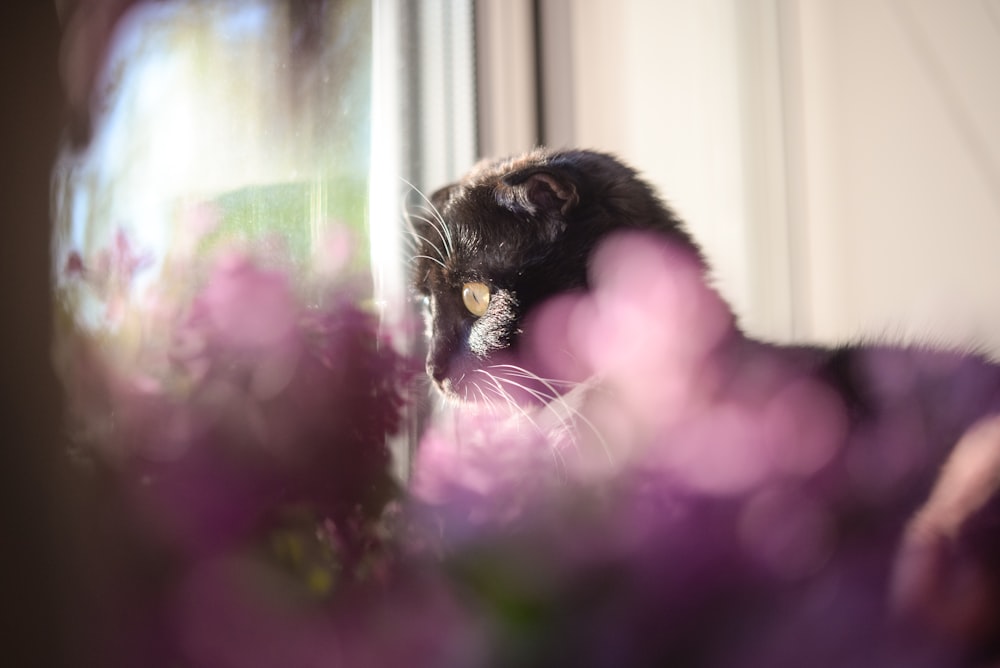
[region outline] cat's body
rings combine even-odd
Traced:
[[[887,598],[894,594],[899,604],[971,647],[999,651],[1000,535],[995,491],[1000,474],[1000,432],[995,427],[1000,410],[1000,367],[975,354],[864,344],[834,349],[777,346],[748,339],[730,322],[703,353],[711,358],[715,384],[710,401],[744,410],[776,403],[781,384],[809,388],[829,397],[829,424],[839,424],[836,449],[794,482],[820,496],[833,515],[840,554],[877,554],[871,572]],[[653,232],[666,240],[705,281],[704,260],[677,218],[636,173],[609,155],[585,151],[536,151],[520,157],[483,163],[458,183],[433,195],[434,212],[415,228],[420,245],[414,283],[429,303],[430,335],[427,371],[444,395],[466,401],[488,396],[500,384],[481,369],[526,364],[523,341],[533,313],[558,293],[593,289],[593,251],[615,233],[630,230]],[[948,461],[947,475],[938,475]]]

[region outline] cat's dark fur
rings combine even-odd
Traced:
[[[417,218],[416,234],[420,244],[414,275],[415,288],[429,300],[430,335],[427,370],[441,392],[462,399],[472,370],[516,352],[526,314],[549,297],[567,290],[586,289],[588,260],[596,245],[610,233],[630,228],[656,231],[688,250],[704,265],[696,245],[672,211],[635,172],[610,155],[595,152],[537,150],[520,157],[482,162],[460,181],[437,192],[430,198],[435,210]],[[948,567],[955,559],[976,562],[976,586],[988,602],[971,611],[976,620],[959,630],[974,642],[997,649],[1000,626],[995,616],[1000,598],[1000,534],[994,488],[982,491],[995,500],[961,519],[959,534],[925,541],[926,536],[902,537],[907,518],[924,503],[953,447],[972,426],[1000,412],[1000,368],[979,356],[917,348],[860,345],[835,349],[773,346],[748,339],[737,331],[734,340],[726,341],[736,376],[755,355],[778,355],[836,392],[849,409],[849,451],[878,446],[879,434],[904,426],[918,431],[921,441],[920,470],[909,484],[879,496],[876,504],[848,485],[838,496],[846,532],[862,526],[868,534],[888,535],[931,551],[922,576],[929,583],[918,596],[949,589]],[[476,319],[462,303],[462,285],[477,281],[489,286],[493,295],[487,313]],[[890,381],[904,368],[916,380],[901,389]],[[970,481],[958,473],[938,484],[961,487]],[[947,610],[946,593],[940,601],[926,600],[921,603]],[[998,471],[984,477],[995,486]],[[923,515],[939,512],[929,503]],[[991,446],[1000,451],[999,435]],[[949,496],[947,489],[933,498]],[[849,466],[841,461],[831,468]],[[963,460],[952,466],[960,471]]]

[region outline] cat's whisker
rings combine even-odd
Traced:
[[[473,384],[473,386],[478,392],[484,404],[493,416],[499,416],[499,410],[496,404],[486,393],[485,389],[481,387],[478,383]]]
[[[499,382],[510,382],[509,380],[495,376],[483,370],[498,386],[498,390],[503,396],[535,429],[550,445],[549,451],[560,471],[565,475],[567,471],[567,463],[557,440],[553,440],[554,430],[546,430],[528,414],[527,410],[517,402],[509,392],[499,387]],[[561,435],[565,435],[564,443],[579,447],[573,436],[572,425],[566,417],[556,415],[561,427]],[[536,398],[545,402],[546,397],[543,393],[538,392]],[[527,388],[523,388],[527,391],[532,392]]]
[[[474,391],[474,395],[476,398],[477,404],[486,407],[492,414],[492,407],[486,397],[481,387],[475,384],[470,383],[470,388]],[[468,388],[466,392],[468,395]]]
[[[416,241],[418,238],[423,239],[416,230],[412,220],[412,215],[404,200],[400,205],[399,215],[401,219],[405,224],[406,231],[409,233],[406,239],[412,246],[417,246]]]
[[[417,210],[428,213],[431,217],[411,214],[412,218],[422,221],[437,232],[443,242],[447,256],[451,256],[453,252],[453,244],[450,231],[442,218],[433,211],[424,206],[420,206]]]
[[[453,246],[451,232],[445,222],[443,215],[429,199],[421,194],[424,200],[428,204],[419,206],[419,209],[428,213],[438,222],[445,235],[449,250],[453,250]]]
[[[427,211],[436,219],[437,224],[429,220],[426,220],[437,232],[440,235],[446,251],[449,258],[453,253],[453,247],[450,233],[440,212],[429,198],[418,188],[404,178],[400,177],[403,182],[408,186],[426,203],[426,207],[420,208]]]
[[[419,252],[422,248],[432,249],[441,263],[448,259],[446,240],[441,233],[438,222],[415,214],[403,204],[401,214],[407,232],[406,239],[412,253]],[[421,221],[436,231],[440,241],[436,243],[426,236],[417,231],[417,227],[414,223],[414,219]],[[443,249],[439,244],[446,245]]]
[[[510,392],[505,390],[501,382],[505,380],[491,373],[485,369],[476,369],[475,371],[485,376],[495,390],[498,397],[504,400],[513,411],[527,419],[540,433],[544,433],[540,427],[523,406],[517,402]]]
[[[427,255],[420,254],[412,256],[411,261],[414,261],[420,259],[424,259],[428,260],[437,264],[443,268],[446,268],[446,265],[440,260],[436,258]]]
[[[518,378],[534,381],[541,384],[544,389],[550,394],[542,394],[548,400],[554,400],[559,398],[559,396],[578,387],[583,386],[579,382],[563,379],[545,378],[523,367],[511,364],[492,364],[487,368],[498,370],[508,375]],[[558,386],[562,386],[567,389],[561,392]]]
[[[497,398],[505,402],[512,413],[517,413],[522,415],[530,420],[530,418],[523,407],[517,403],[510,393],[505,390],[497,378],[487,370],[483,369],[476,369],[475,371],[485,376],[490,383],[489,390],[494,393]]]
[[[524,418],[539,435],[547,438],[549,435],[536,420],[534,420],[530,414],[508,391],[504,389],[501,383],[504,379],[496,376],[485,369],[477,369],[476,371],[482,374],[491,382],[491,386],[487,388],[494,392],[498,397],[506,401],[509,406],[519,415]],[[566,464],[565,459],[562,454],[558,449],[553,447],[549,451],[555,463],[564,475],[566,472]]]
[[[410,219],[406,217],[407,231],[406,241],[412,251],[417,251],[424,247],[433,249],[440,259],[444,259],[445,257],[441,248],[425,236],[417,232]]]
[[[550,381],[539,376],[522,367],[507,364],[491,365],[491,368],[506,369],[508,373],[515,373],[527,380],[533,380],[540,383],[549,391],[548,395],[523,383],[519,383],[511,378],[506,378],[500,375],[495,376],[498,380],[511,384],[527,392],[535,398],[566,411],[568,415],[561,416],[553,410],[553,414],[564,424],[569,420],[580,420],[596,437],[610,463],[614,464],[614,457],[607,441],[601,432],[591,420],[578,409],[572,406],[555,388]]]
[[[522,367],[512,364],[493,364],[488,368],[497,369],[502,369],[507,372],[522,378],[534,380],[544,384],[548,390],[555,392],[557,386],[564,386],[573,389],[582,385],[580,382],[563,379],[548,378],[540,376]]]
[[[551,396],[540,390],[531,388],[508,377],[494,374],[489,375],[496,382],[505,383],[524,391],[543,404],[547,406],[553,402],[558,400],[558,396]],[[523,413],[525,410],[513,397],[513,395],[505,390],[505,394],[513,401],[517,404],[519,411]],[[556,414],[561,423],[565,423],[565,418]]]
[[[422,245],[433,249],[437,254],[439,259],[443,261],[447,259],[445,252],[435,243],[417,231],[412,221],[414,217],[427,223],[432,226],[435,224],[421,216],[413,216],[408,212],[404,211],[403,217],[408,229],[409,235],[408,240],[414,251],[419,250]]]

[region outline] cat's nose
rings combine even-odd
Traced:
[[[428,360],[426,364],[426,373],[431,378],[439,385],[443,383],[447,378],[447,368],[443,364],[436,363],[432,360]]]
[[[434,383],[440,391],[447,395],[453,394],[454,390],[453,384],[447,372],[447,368],[442,365],[438,365],[428,362],[426,368],[428,376],[433,379]]]

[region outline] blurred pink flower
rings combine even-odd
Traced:
[[[160,359],[157,373],[109,364],[94,342],[80,342],[70,391],[77,414],[87,415],[99,458],[111,463],[140,541],[164,554],[168,572],[122,600],[146,604],[129,622],[145,640],[132,666],[156,664],[246,668],[272,665],[429,668],[497,665],[656,666],[681,658],[693,665],[832,666],[855,662],[920,668],[941,665],[940,644],[909,633],[902,651],[884,630],[885,602],[877,585],[888,567],[892,537],[872,549],[858,516],[904,485],[924,461],[918,413],[900,408],[885,422],[854,431],[843,399],[822,378],[774,349],[746,339],[692,257],[645,235],[625,235],[602,247],[594,266],[592,289],[556,297],[525,324],[522,368],[499,366],[495,372],[525,386],[523,405],[487,406],[436,416],[421,438],[407,496],[391,477],[386,436],[398,431],[414,364],[398,355],[349,283],[341,283],[314,307],[306,308],[285,273],[235,253],[218,259],[187,304],[158,311],[171,343],[147,356]],[[890,358],[883,374],[889,396],[904,398],[915,380]],[[928,359],[922,373],[943,373],[948,364]],[[132,573],[115,580],[123,589],[137,579]]]
[[[217,344],[239,351],[258,351],[278,344],[290,336],[295,326],[299,312],[287,275],[280,271],[262,269],[246,256],[235,254],[222,257],[214,268],[205,287],[193,304],[192,318],[204,318]]]

